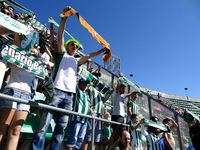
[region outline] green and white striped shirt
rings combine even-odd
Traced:
[[[154,134],[154,133],[150,133],[146,136],[147,142],[147,149],[150,150],[162,150],[162,146],[160,140],[161,140],[161,136],[157,135]]]
[[[131,100],[128,100],[127,105],[128,107],[132,107],[131,108],[132,113],[138,114],[139,112],[139,108],[137,104]]]
[[[143,150],[143,146],[142,135],[141,126],[140,126],[136,129],[132,130],[131,134],[132,136],[132,146],[133,150]]]
[[[103,113],[103,109],[104,105],[102,100],[102,96],[100,92],[95,89],[94,87],[90,86],[87,91],[90,98],[93,111],[97,114],[101,114]]]
[[[90,103],[89,97],[85,91],[81,91],[77,86],[76,91],[75,99],[73,107],[73,111],[77,112],[81,114],[87,115],[89,113]],[[87,118],[82,117],[73,115],[72,118],[72,120],[77,120],[83,122],[83,123],[87,121],[86,120]]]

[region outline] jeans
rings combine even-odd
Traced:
[[[54,130],[50,148],[50,150],[60,150],[61,148],[62,142],[64,137],[64,133],[65,129],[67,126],[69,116],[65,114],[61,113],[57,112],[59,113],[54,113],[55,117],[54,117],[56,125]],[[45,139],[45,135],[47,131],[51,120],[53,115],[52,112],[45,110],[42,115],[39,127],[37,133],[36,133],[32,143],[32,149],[35,150],[43,150],[44,148]],[[49,105],[64,109],[68,110],[72,110],[72,106],[73,100],[72,102],[73,96],[74,95],[69,95],[69,94],[63,91],[59,90],[56,89],[56,93],[52,101]]]
[[[66,146],[69,147],[75,148],[77,149],[81,149],[81,146],[84,140],[85,135],[87,130],[87,124],[86,122],[76,121],[78,120],[74,120],[70,122],[70,135],[68,139],[67,138],[67,142]]]

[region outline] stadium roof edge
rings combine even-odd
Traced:
[[[158,94],[162,97],[166,98],[175,99],[188,101],[195,102],[200,102],[200,98],[196,98],[190,97],[187,98],[186,96],[180,96],[172,94],[169,94],[153,90],[146,88],[140,87],[140,89],[144,92],[146,92],[152,95],[157,96]]]

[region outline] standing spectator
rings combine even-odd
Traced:
[[[20,134],[20,131],[25,120],[29,112],[30,106],[25,104],[22,104],[17,102],[9,101],[1,99],[0,102],[0,144],[2,141],[2,139],[5,134],[8,136],[6,141],[6,145],[4,149],[12,150],[16,150],[17,148],[18,143]],[[8,83],[3,91],[3,93],[11,96],[23,99],[29,101],[31,101],[31,86],[34,79],[35,75],[25,71],[21,69],[11,65],[10,79],[9,79]],[[22,39],[26,37],[22,35],[15,34],[15,39],[14,44],[21,48]],[[0,27],[0,34],[11,33],[9,30],[4,28]],[[28,51],[26,52],[35,55],[34,53],[25,48]],[[30,43],[34,45],[36,41],[30,41]]]
[[[127,110],[128,118],[128,122],[131,121],[131,115],[134,114],[138,114],[138,108],[139,110],[138,106],[135,101],[136,101],[137,97],[136,95],[131,98],[133,99],[129,99],[127,103]]]
[[[97,90],[94,87],[90,86],[87,91],[89,96],[90,96],[91,104],[93,113],[96,117],[100,117],[101,119],[103,112],[104,104],[108,97],[103,97],[101,93]],[[102,129],[101,121],[97,120],[95,120],[95,132],[94,139],[95,145],[94,143],[94,148],[95,150],[97,145],[100,141]],[[85,140],[83,147],[84,150],[87,150],[88,148],[88,144],[91,142],[92,138],[92,121],[90,120],[89,119],[87,132]]]
[[[106,122],[103,122],[102,132],[102,136],[101,141],[102,139],[102,145],[106,150],[107,148],[107,147],[109,143],[110,138],[112,133],[112,129],[111,128],[110,123]],[[110,119],[110,114],[105,106],[104,111],[103,118],[109,120],[110,120],[109,117]]]
[[[162,133],[161,129],[155,127],[149,126],[148,125],[148,130],[147,128],[148,133],[146,133],[147,147],[148,150],[163,150],[164,146],[162,141],[161,141],[163,137],[162,138]],[[159,124],[158,121],[159,121],[158,117],[154,116],[153,116],[149,119],[152,121]]]
[[[121,133],[119,140],[114,143],[109,149],[110,150],[132,150],[131,146],[130,145],[130,139],[131,141],[130,133],[126,130],[122,130]]]
[[[179,126],[177,124],[172,118],[168,117],[164,119],[163,120],[163,124],[167,127],[170,132],[170,130],[174,130]]]
[[[76,90],[77,68],[79,66],[83,64],[89,59],[98,55],[104,52],[105,48],[81,57],[78,61],[78,63],[74,56],[77,50],[80,50],[80,42],[74,39],[71,39],[64,43],[64,30],[66,22],[68,17],[62,17],[61,19],[59,28],[58,33],[58,46],[57,44],[58,49],[58,53],[54,55],[55,65],[54,83],[55,93],[52,102],[49,103],[49,105],[61,108],[68,110],[72,110],[73,98],[73,94],[74,94]],[[66,114],[57,113],[55,120],[56,125],[54,131],[51,144],[50,149],[58,150],[62,147],[61,146],[64,136],[64,132],[67,125],[69,116]],[[52,118],[52,112],[50,112],[46,111],[42,116],[38,131],[37,132],[33,140],[32,147],[35,150],[43,150],[45,141],[45,135],[47,131],[49,125]],[[72,8],[68,6],[63,9],[63,13],[68,11]]]
[[[151,126],[148,126],[147,128],[147,132],[152,133],[153,131],[153,133],[158,131],[155,130],[160,130],[156,128]],[[159,123],[159,118],[156,116],[152,116],[151,115],[150,120],[157,123],[158,121]]]
[[[118,83],[112,100],[113,104],[112,117],[112,121],[115,121],[120,123],[124,123],[125,115],[125,108],[124,104],[125,102],[125,98],[127,98],[131,96],[133,97],[137,97],[138,92],[134,91],[133,91],[129,93],[125,94],[126,82],[122,79],[120,79]],[[115,141],[119,138],[119,135],[120,131],[124,128],[120,125],[116,125],[114,124],[112,125],[113,131],[112,135],[110,139],[109,146],[107,147],[110,147],[114,142]]]
[[[175,130],[178,126],[176,122],[171,118],[168,117],[168,118],[163,119],[163,124],[166,126],[167,130],[166,132],[163,132],[164,141],[165,149],[170,150],[174,150],[175,148],[175,141],[173,135],[174,128]]]
[[[132,141],[131,143],[132,147],[133,150],[143,150],[143,145],[142,136],[141,125],[145,120],[144,118],[140,120],[139,121],[139,116],[137,114],[133,114],[132,113],[131,118],[132,123],[130,129],[131,129]]]
[[[7,5],[9,6],[4,6],[1,8],[1,12],[11,17],[15,16],[14,15],[14,7]]]
[[[7,83],[10,77],[9,75],[10,73],[10,69],[7,69],[7,62],[1,58],[1,55],[0,58],[0,66],[1,70],[0,81],[0,90],[1,92]],[[7,7],[7,5],[4,1],[0,1],[0,12],[1,12],[11,17],[12,17],[14,12],[14,8],[13,7],[8,5]],[[1,27],[1,30],[0,28],[1,35],[5,35],[7,30],[8,33],[9,33],[11,32],[6,29]],[[13,36],[13,34],[9,34],[6,35],[9,36]],[[5,34],[4,32],[5,30]]]
[[[87,130],[87,118],[82,117],[74,115],[73,114],[70,124],[69,138],[67,140],[67,145],[66,143],[67,150],[78,149],[80,149],[82,144],[84,140],[85,135]],[[88,114],[90,110],[90,102],[89,97],[85,90],[86,90],[89,81],[85,80],[82,78],[79,81],[78,86],[76,90],[75,100],[73,106],[73,111],[77,112],[81,114],[88,115]]]

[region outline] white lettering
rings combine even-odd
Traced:
[[[21,55],[19,52],[15,52],[15,57],[14,58],[19,61],[20,61]]]

